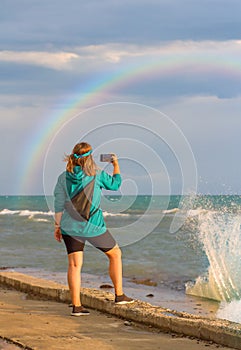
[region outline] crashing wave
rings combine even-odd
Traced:
[[[196,227],[196,236],[199,241],[200,242],[209,262],[209,267],[205,276],[199,276],[194,283],[187,283],[186,288],[186,293],[206,298],[229,302],[233,300],[241,300],[241,277],[240,273],[241,269],[241,232],[240,228],[241,222],[241,217],[240,215],[219,211],[221,212],[209,211],[207,212],[199,213],[198,220],[198,224]]]

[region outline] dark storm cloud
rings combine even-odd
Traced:
[[[101,1],[61,0],[54,0],[50,1],[44,0],[6,0],[1,2],[0,20],[0,40],[2,49],[33,49],[94,44],[100,44],[112,42],[148,44],[162,41],[179,40],[227,40],[240,38],[241,26],[241,3],[237,0],[206,0],[198,1],[194,0],[130,1],[121,1],[105,0]]]

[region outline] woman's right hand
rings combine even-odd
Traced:
[[[59,242],[63,241],[62,240],[62,235],[60,227],[56,227],[54,233],[54,238]]]
[[[120,170],[117,156],[115,155],[117,154],[113,154],[112,156],[112,160],[111,163],[112,163],[114,168],[113,169],[113,175],[118,174],[120,174]]]
[[[116,154],[112,154],[112,158],[111,162],[113,165],[118,164],[118,159]]]

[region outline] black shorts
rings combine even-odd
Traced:
[[[98,236],[92,237],[88,237],[72,236],[64,234],[62,235],[67,251],[68,255],[69,254],[76,252],[82,251],[84,250],[85,242],[87,241],[93,245],[95,247],[100,250],[104,252],[108,252],[109,250],[113,249],[116,244],[115,240],[109,231],[107,230],[105,233]]]

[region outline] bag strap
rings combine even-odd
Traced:
[[[92,180],[84,187],[73,196],[69,201],[65,203],[65,208],[68,212],[70,216],[74,219],[78,221],[89,221],[90,217],[91,217],[99,210],[100,206],[96,208],[91,212],[90,213],[90,209],[92,205],[93,194],[94,190],[95,180],[96,176],[94,176]],[[89,203],[88,206],[89,206],[88,215],[84,215],[84,211],[80,210],[80,212],[75,205],[76,200],[78,201],[80,194],[86,190],[84,189],[90,186],[91,186],[90,192],[88,196],[84,196],[85,199],[86,197]],[[91,199],[89,196],[91,193]]]

